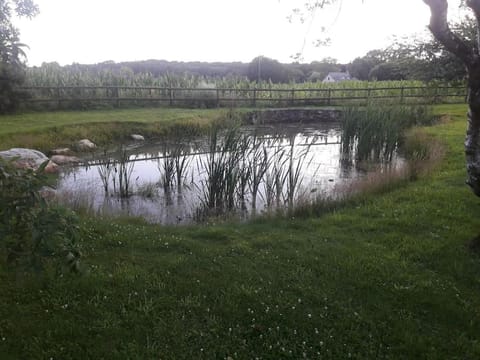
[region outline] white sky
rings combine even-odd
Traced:
[[[303,0],[69,0],[36,0],[42,13],[32,20],[20,20],[16,22],[21,32],[21,41],[29,45],[27,52],[29,65],[39,65],[43,62],[57,61],[62,65],[76,63],[96,63],[109,60],[122,61],[161,59],[172,61],[238,61],[249,62],[259,54],[285,62],[292,62],[291,56],[301,50],[305,39],[303,61],[309,62],[331,56],[342,62],[348,62],[370,50],[380,48],[389,44],[392,34],[401,36],[424,31],[429,20],[428,7],[420,0],[363,0],[343,0],[343,7],[334,6],[331,11],[318,11],[309,31],[308,24],[289,23],[287,17],[293,8],[302,6]],[[332,46],[317,48],[312,43],[321,36],[320,30],[322,26],[327,28],[333,41]],[[451,7],[454,11],[459,0],[453,0]]]

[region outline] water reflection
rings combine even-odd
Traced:
[[[187,139],[179,137],[156,143],[129,146],[116,153],[97,154],[95,158],[89,159],[88,165],[64,170],[59,179],[58,192],[66,201],[74,206],[86,206],[96,212],[111,215],[140,216],[151,222],[166,224],[177,224],[190,223],[212,215],[220,215],[232,211],[243,216],[279,208],[292,208],[298,202],[312,197],[333,195],[336,186],[344,184],[366,174],[352,159],[342,157],[340,124],[320,124],[243,127],[239,130],[217,132],[203,138]]]

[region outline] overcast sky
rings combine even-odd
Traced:
[[[95,63],[111,60],[115,62],[154,59],[163,59],[171,61],[249,61],[260,54],[284,62],[292,62],[292,56],[302,50],[303,61],[309,62],[331,56],[341,62],[348,62],[370,50],[386,46],[394,35],[403,36],[424,31],[429,20],[428,7],[420,0],[363,0],[343,0],[343,7],[335,6],[328,11],[317,11],[313,21],[302,24],[298,22],[290,23],[286,17],[292,14],[292,9],[303,4],[304,0],[36,0],[41,12],[35,19],[16,21],[21,33],[21,40],[31,48],[27,52],[29,65],[39,65],[43,62],[56,61],[63,65],[74,63]],[[328,47],[316,47],[312,44],[321,36],[321,27],[325,28],[333,43]],[[451,1],[451,8],[456,9],[459,0]]]

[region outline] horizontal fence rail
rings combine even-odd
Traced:
[[[104,106],[120,107],[125,106],[162,106],[204,108],[245,106],[250,107],[335,106],[335,105],[364,104],[373,101],[409,104],[466,103],[466,89],[462,86],[424,86],[349,88],[293,88],[289,89],[269,88],[190,88],[156,87],[108,86],[32,86],[19,89],[25,94],[22,104],[27,108],[86,108]]]

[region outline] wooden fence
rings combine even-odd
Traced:
[[[418,104],[463,103],[467,100],[465,87],[457,86],[388,87],[352,88],[292,88],[288,89],[280,88],[252,88],[248,89],[226,88],[182,88],[160,87],[104,86],[61,86],[49,87],[22,87],[26,97],[22,104],[27,108],[87,108],[103,106],[119,107],[128,106],[162,106],[203,108],[226,107],[284,107],[307,106],[329,106],[355,104],[365,104],[372,101],[400,104]]]

